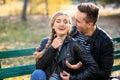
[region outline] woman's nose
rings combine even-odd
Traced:
[[[60,25],[64,25],[63,21],[62,23],[61,21]]]

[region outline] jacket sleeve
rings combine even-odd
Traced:
[[[113,52],[114,50],[112,40],[108,39],[106,39],[105,41],[104,39],[102,46],[101,47],[101,51],[100,49],[101,53],[100,52],[101,55],[99,63],[99,70],[96,75],[96,78],[100,78],[98,79],[103,80],[108,79],[111,73],[111,71],[113,63]],[[107,63],[107,64],[106,65],[106,63]]]
[[[80,70],[77,75],[72,75],[70,76],[70,80],[90,80],[90,78],[91,78],[95,75],[98,70],[98,67],[96,63],[90,53],[86,53],[82,47],[83,46],[81,46],[77,43],[75,43],[73,47],[73,50],[76,56],[77,55],[79,59],[79,61],[80,59],[82,63],[85,68],[85,70],[84,68],[81,72]]]
[[[39,48],[39,52],[43,50],[44,49],[46,44],[47,44],[49,38],[44,38],[41,42]]]
[[[56,55],[56,53],[55,53],[57,49],[55,49],[50,45],[46,50],[44,54],[41,58],[42,59],[39,59],[36,63],[36,69],[42,69],[44,72],[48,66],[54,58]],[[42,45],[40,46],[45,46],[46,40],[45,38],[41,43]],[[44,48],[43,47],[43,49],[44,49]],[[41,48],[41,50],[42,50],[42,49]]]

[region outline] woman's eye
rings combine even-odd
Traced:
[[[63,20],[63,21],[60,20],[56,20],[56,23],[62,23],[67,24],[69,22],[67,20]]]
[[[60,23],[59,19],[58,21],[55,22]]]
[[[64,23],[67,24],[69,22],[65,20]]]

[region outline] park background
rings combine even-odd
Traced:
[[[21,49],[34,47],[38,47],[42,39],[43,38],[48,36],[50,31],[50,20],[52,16],[55,12],[60,10],[64,11],[68,11],[73,18],[76,10],[76,7],[79,3],[84,2],[91,2],[99,6],[100,8],[100,14],[99,19],[97,24],[107,32],[112,38],[119,37],[120,37],[120,0],[0,0],[0,49],[1,51],[4,50]],[[1,61],[3,65],[2,67],[8,67],[12,66],[21,65],[32,63],[36,63],[35,62],[32,56],[28,56],[30,57],[25,57],[13,58],[5,59],[0,60]],[[30,75],[26,75],[28,76],[21,76],[12,78],[4,79],[7,80],[30,80]],[[120,72],[115,72],[111,74],[114,76],[120,75]],[[120,65],[120,61],[116,61],[115,63]]]

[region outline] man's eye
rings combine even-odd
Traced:
[[[76,19],[76,22],[80,23],[80,21]]]

